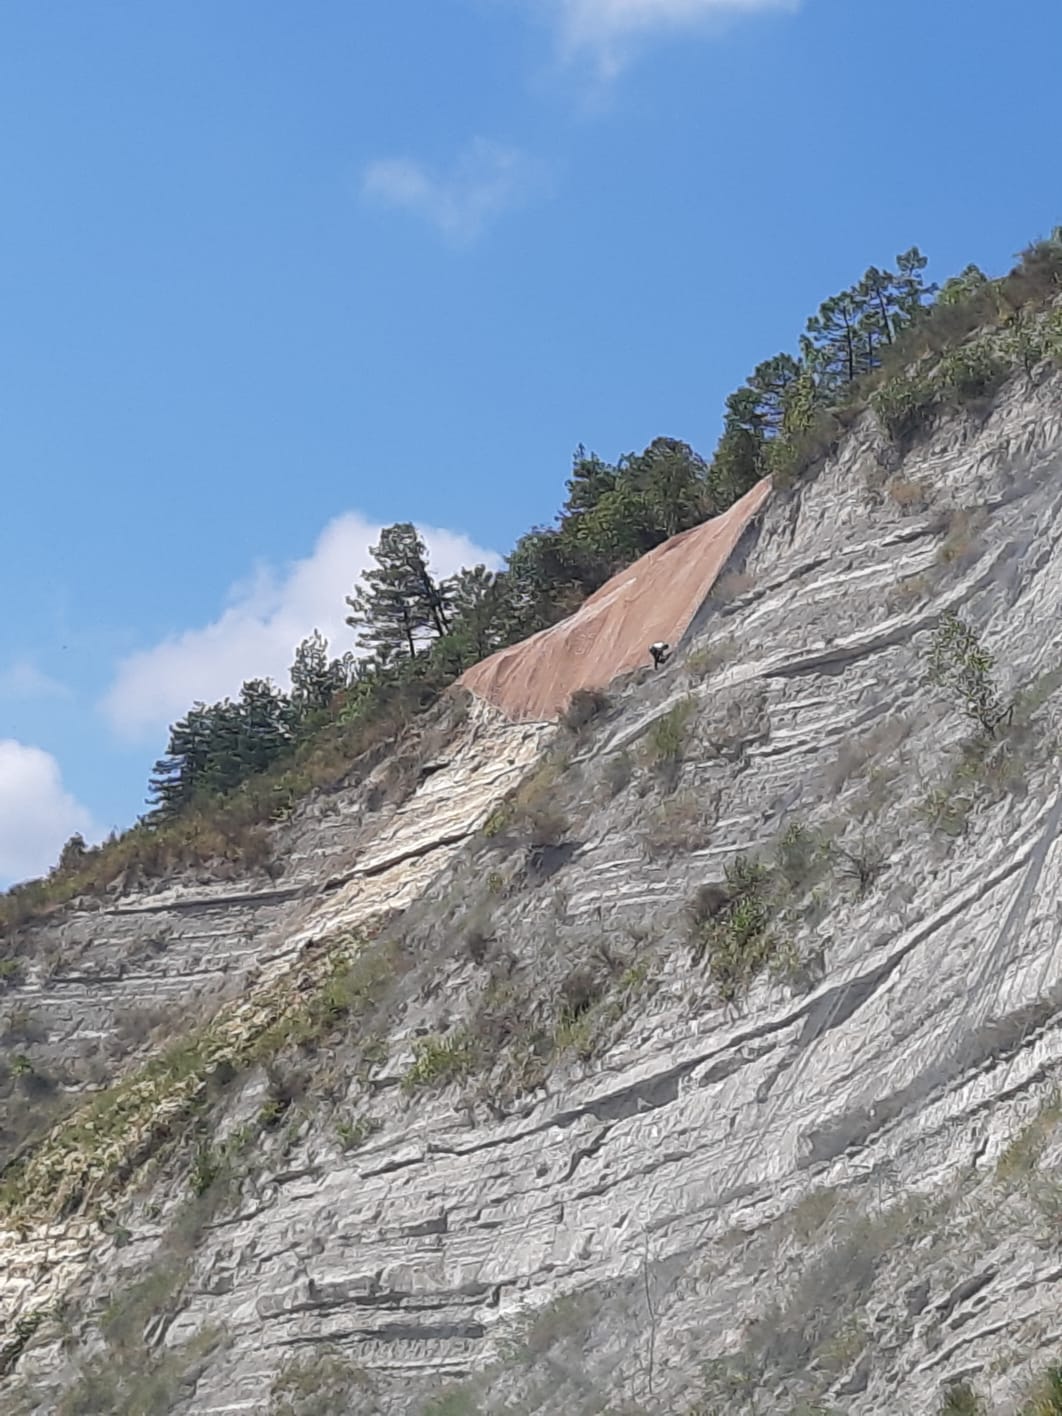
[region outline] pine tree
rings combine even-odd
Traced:
[[[315,628],[296,648],[294,661],[289,672],[292,685],[291,703],[295,719],[300,721],[329,707],[336,694],[350,683],[352,672],[353,657],[349,654],[330,660],[328,653],[328,640]]]
[[[764,420],[757,391],[746,385],[726,397],[724,429],[710,467],[709,480],[713,510],[721,512],[757,483],[763,475],[765,466],[766,436]]]
[[[855,288],[829,298],[820,308],[819,312],[807,321],[807,333],[815,352],[819,382],[835,397],[868,368],[865,328],[866,302]]]
[[[615,487],[617,478],[617,469],[601,460],[596,454],[587,454],[584,446],[580,444],[573,457],[572,473],[566,485],[568,494],[561,518],[592,510],[601,498]]]
[[[644,550],[699,522],[706,512],[707,466],[688,444],[674,439],[661,437],[654,440],[641,454],[620,460],[619,485],[638,496],[637,505],[632,500],[624,510],[641,515],[641,525],[635,528],[630,544],[643,546]]]
[[[754,370],[747,385],[755,396],[755,405],[748,404],[756,428],[767,437],[777,437],[784,429],[787,412],[794,388],[801,376],[802,370],[800,362],[790,354],[782,353],[759,364]]]
[[[411,523],[400,523],[383,529],[378,545],[369,549],[377,565],[363,572],[361,585],[345,600],[352,612],[346,622],[350,627],[362,630],[357,640],[360,646],[371,651],[382,664],[390,666],[405,658],[415,661],[428,633],[433,632],[440,637],[448,632],[449,620],[445,598],[430,574],[424,542]]]
[[[204,783],[211,756],[211,711],[203,702],[196,702],[186,715],[171,727],[166,753],[155,764],[149,783],[149,801],[158,816],[173,815],[191,801]]]
[[[906,326],[920,317],[925,307],[924,301],[936,295],[938,288],[935,283],[926,284],[922,275],[929,261],[916,246],[897,256],[897,302],[900,321]]]
[[[268,679],[253,679],[243,684],[234,717],[236,728],[235,755],[231,765],[227,764],[218,786],[220,790],[229,790],[248,777],[263,771],[287,751],[291,742],[291,703],[283,692]]]

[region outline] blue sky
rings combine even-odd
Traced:
[[[45,869],[74,828],[92,835],[132,823],[169,723],[199,697],[216,699],[257,673],[281,677],[295,642],[317,624],[346,649],[343,603],[380,525],[410,518],[426,529],[440,571],[506,551],[523,530],[553,517],[577,442],[611,458],[667,434],[712,451],[724,397],[760,358],[790,346],[821,299],[915,243],[942,278],[974,259],[996,274],[1027,241],[1060,221],[1057,82],[1062,16],[1057,0],[1028,0],[1005,9],[982,0],[325,0],[306,6],[246,1],[8,0],[0,17],[0,176],[7,201],[0,231],[0,449],[5,485],[0,634],[0,884]]]

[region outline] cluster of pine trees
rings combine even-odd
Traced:
[[[316,630],[298,646],[290,672],[292,691],[287,694],[266,678],[246,681],[236,702],[228,699],[210,706],[199,702],[171,728],[167,754],[156,763],[149,788],[156,819],[170,818],[201,797],[222,795],[292,752],[326,720],[336,696],[357,680],[359,666],[351,653],[330,660],[326,639]]]
[[[783,353],[761,363],[726,402],[722,435],[710,462],[683,442],[664,437],[610,465],[580,446],[575,455],[564,506],[552,525],[536,527],[519,539],[501,573],[478,566],[443,581],[433,575],[423,540],[410,522],[387,527],[371,551],[374,564],[346,599],[359,653],[330,659],[326,642],[317,631],[297,648],[288,694],[264,679],[247,682],[237,700],[195,707],[171,729],[169,745],[151,780],[152,820],[171,818],[192,802],[225,793],[300,749],[325,723],[370,717],[398,698],[415,707],[429,701],[468,665],[565,617],[618,570],[677,533],[722,512],[766,474],[783,472],[816,418],[850,400],[854,387],[881,368],[900,336],[923,318],[932,303],[960,303],[988,281],[975,266],[939,289],[923,280],[927,259],[915,247],[897,257],[893,271],[870,267],[856,284],[827,300],[807,322],[796,353]]]

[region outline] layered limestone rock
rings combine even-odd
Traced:
[[[333,1411],[518,1411],[935,1412],[947,1381],[969,1377],[999,1413],[1017,1412],[1026,1376],[1058,1357],[1058,1069],[1062,1055],[1058,740],[1062,651],[1055,642],[1062,592],[1062,382],[1044,374],[1013,381],[981,419],[953,418],[899,459],[867,416],[814,478],[772,499],[669,665],[615,685],[612,704],[542,769],[549,728],[473,719],[449,760],[394,817],[392,833],[343,862],[315,861],[304,828],[299,890],[318,873],[344,883],[262,903],[254,941],[246,906],[217,902],[208,945],[200,922],[186,954],[204,974],[225,956],[262,965],[259,995],[374,915],[408,907],[390,939],[403,964],[386,1016],[386,1048],[363,1051],[355,1020],[325,1036],[325,1085],[293,1106],[284,1139],[261,1122],[266,1083],[258,1072],[220,1092],[207,1114],[215,1146],[243,1138],[236,1190],[174,1243],[189,1193],[187,1158],[170,1152],[140,1190],[118,1187],[104,1223],[50,1214],[48,1195],[26,1197],[4,1236],[3,1299],[10,1322],[67,1294],[67,1312],[31,1331],[0,1398],[12,1412],[139,1408],[85,1405],[88,1377],[131,1387],[113,1317],[115,1297],[151,1275],[164,1293],[137,1334],[139,1361],[158,1373],[154,1409],[201,1413]],[[999,691],[1017,699],[1013,723],[994,752],[962,751],[972,732],[958,705],[923,682],[926,639],[954,608],[996,656]],[[64,944],[129,928],[126,903],[48,927]],[[746,914],[721,917],[709,887],[758,854],[764,875],[742,874]],[[149,902],[170,924],[196,917],[174,895]],[[91,1027],[106,1032],[109,982],[101,979]],[[742,974],[739,947],[759,949],[763,969]],[[496,802],[521,777],[523,795],[500,813]]]

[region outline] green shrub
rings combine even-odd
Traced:
[[[937,1416],[983,1416],[985,1409],[984,1404],[971,1384],[964,1379],[950,1385],[944,1394]]]
[[[942,356],[934,380],[942,398],[953,405],[957,405],[990,397],[1006,379],[1008,371],[1006,363],[1000,358],[995,345],[989,337],[983,337],[950,350]]]
[[[0,959],[0,992],[6,987],[11,987],[21,982],[23,974],[23,961],[17,958],[8,957]]]
[[[687,743],[690,719],[694,709],[694,700],[690,697],[685,697],[675,704],[665,713],[653,722],[646,736],[646,756],[650,765],[662,771],[675,768],[682,760]]]
[[[936,404],[934,393],[926,377],[917,371],[902,371],[883,381],[871,396],[871,405],[880,423],[892,441],[898,445],[905,445],[926,426],[934,411]]]
[[[949,611],[943,616],[932,638],[927,657],[926,675],[928,682],[944,690],[986,735],[991,737],[1012,710],[1004,701],[992,678],[994,658],[981,643],[976,633],[955,614]]]
[[[715,895],[702,891],[691,905],[694,957],[707,964],[709,975],[724,1003],[732,1003],[747,992],[757,977],[766,970],[785,971],[794,964],[792,946],[780,940],[774,930],[770,875],[763,865],[745,856],[738,856],[726,869],[726,887],[716,887]]]

